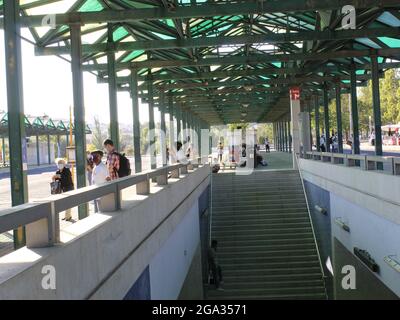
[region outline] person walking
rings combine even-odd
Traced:
[[[218,149],[218,157],[220,164],[222,161],[224,151],[224,147],[222,143],[223,142],[219,142]]]
[[[107,182],[108,172],[107,166],[102,162],[102,159],[104,154],[101,150],[97,150],[91,153],[94,165],[92,173],[92,182],[90,182],[94,185],[98,185]],[[94,207],[95,213],[99,212],[99,199],[95,199],[94,202]]]
[[[211,246],[208,250],[208,260],[209,268],[212,274],[214,282],[214,284],[217,290],[222,290],[224,289],[220,286],[223,284],[223,279],[221,266],[218,264],[217,257],[217,248],[218,244],[217,240],[212,240],[211,245]]]
[[[108,174],[107,181],[115,180],[116,179],[127,176],[131,174],[130,164],[129,160],[125,156],[125,155],[120,153],[115,149],[113,141],[107,138],[103,143],[104,147],[107,152],[107,160],[106,165],[108,169]]]
[[[264,141],[266,152],[270,152],[269,140],[268,137],[265,137]]]
[[[66,167],[66,161],[61,158],[57,158],[56,161],[57,167],[58,169],[55,174],[52,178],[53,181],[58,181],[60,184],[60,188],[62,193],[74,190],[74,185],[71,172],[69,168]],[[65,217],[61,220],[71,221],[72,219],[71,213],[71,209],[67,209],[65,212]]]
[[[325,136],[323,133],[320,138],[320,148],[321,152],[325,152],[326,150],[326,141]]]
[[[92,155],[89,150],[88,152],[87,150],[87,157],[86,161],[87,161],[86,167],[88,182],[90,186],[92,183],[92,175],[94,163],[93,162]]]

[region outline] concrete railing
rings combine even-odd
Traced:
[[[66,210],[89,202],[98,199],[100,212],[110,212],[119,210],[121,207],[121,191],[132,186],[136,186],[136,194],[141,195],[146,195],[150,194],[151,181],[155,181],[160,186],[168,184],[168,178],[178,179],[181,174],[187,174],[189,170],[193,170],[203,164],[208,163],[208,156],[191,160],[186,163],[180,163],[163,167],[153,170],[125,177],[98,185],[85,187],[41,200],[24,204],[0,211],[0,233],[16,229],[25,225],[26,231],[26,244],[28,248],[38,248],[51,246],[60,241],[60,224],[59,213]]]
[[[305,157],[306,159],[319,161],[326,162],[334,164],[343,165],[349,167],[358,167],[363,170],[370,171],[375,171],[393,175],[400,175],[400,157],[394,157],[390,156],[386,157],[365,155],[344,154],[338,153],[322,152],[312,151],[310,152],[306,152]]]

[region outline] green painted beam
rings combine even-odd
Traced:
[[[227,4],[227,3],[214,5],[209,3],[200,5],[184,6],[178,6],[173,9],[161,8],[111,10],[105,10],[98,12],[75,12],[55,15],[55,21],[56,25],[65,25],[73,23],[79,23],[83,24],[112,22],[112,23],[136,21],[144,21],[166,19],[200,18],[218,16],[245,15],[268,13],[286,13],[331,10],[338,10],[346,5],[352,5],[359,9],[367,9],[376,7],[383,8],[398,8],[400,5],[398,0],[295,0],[282,0],[278,1],[259,1],[252,3],[247,2]],[[27,27],[32,26],[41,26],[45,15],[23,16],[22,25]]]
[[[155,91],[163,91],[176,89],[199,88],[242,86],[246,85],[267,84],[273,85],[280,84],[297,85],[297,84],[314,82],[318,83],[331,82],[335,82],[338,80],[350,80],[350,76],[343,75],[331,76],[327,76],[309,75],[311,76],[293,77],[287,78],[267,79],[247,80],[225,81],[221,82],[215,81],[210,82],[206,81],[202,82],[193,82],[187,83],[181,82],[173,84],[163,84],[154,86]],[[371,79],[371,75],[357,75],[357,81],[365,81]],[[97,82],[103,83],[107,83],[107,79],[102,79]],[[143,86],[142,89],[143,92]]]
[[[221,78],[247,76],[259,76],[282,75],[288,75],[303,74],[319,72],[326,73],[343,72],[348,70],[343,67],[338,67],[322,66],[324,67],[288,68],[264,67],[259,69],[237,70],[231,70],[207,72],[180,74],[165,74],[153,75],[153,81],[185,80],[206,79]],[[400,68],[400,62],[393,62],[391,63],[383,63],[379,64],[379,70],[395,68]],[[357,70],[371,70],[371,66],[367,64],[365,65],[357,65]],[[118,77],[117,82],[120,83],[128,83],[130,78],[129,77]],[[139,76],[137,81],[148,81],[148,76]],[[99,79],[99,82],[103,82],[103,79]],[[138,87],[143,87],[143,85]]]
[[[383,57],[388,57],[399,58],[400,54],[400,48],[385,48],[387,49],[371,50],[343,50],[314,53],[271,54],[261,54],[245,56],[236,56],[216,58],[205,58],[190,60],[191,59],[173,60],[148,60],[140,62],[128,62],[116,64],[116,70],[133,69],[158,68],[195,67],[217,65],[238,65],[245,64],[249,65],[270,63],[275,62],[304,61],[312,61],[349,58],[353,58],[368,57],[374,54]],[[83,70],[88,71],[107,71],[107,64],[88,64],[83,66]]]
[[[166,50],[184,48],[191,48],[212,47],[228,45],[247,45],[257,43],[264,43],[269,44],[310,41],[340,41],[361,38],[394,37],[398,37],[400,33],[400,28],[392,27],[388,28],[355,29],[335,31],[330,30],[322,31],[304,31],[288,33],[274,33],[255,35],[225,36],[211,37],[203,37],[183,39],[163,40],[146,40],[130,42],[120,42],[114,43],[111,47],[109,43],[88,44],[82,45],[82,54],[90,54],[114,51],[117,52],[121,51],[152,50]],[[64,55],[70,52],[69,46],[43,47],[35,46],[35,55]]]

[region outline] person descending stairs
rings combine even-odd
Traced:
[[[207,299],[323,299],[327,298],[319,259],[300,176],[297,170],[279,170],[277,171],[256,171],[250,175],[222,174],[214,174],[212,184],[212,239],[218,240],[218,260],[224,276],[224,290],[215,290],[211,285],[207,293]]]

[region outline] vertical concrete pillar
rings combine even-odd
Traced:
[[[50,135],[47,135],[47,149],[48,153],[47,151],[48,155],[48,164],[51,164],[51,146]]]

